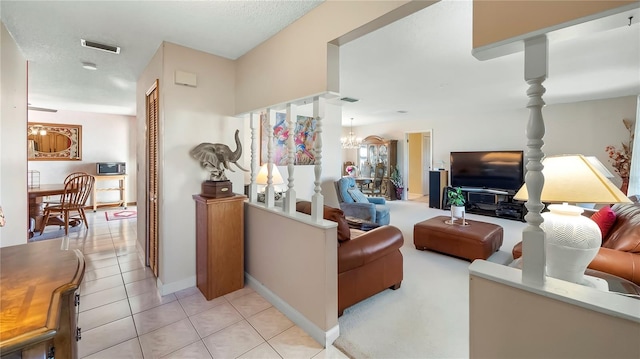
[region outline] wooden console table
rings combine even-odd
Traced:
[[[77,302],[75,293],[79,286],[85,272],[85,263],[82,253],[78,250],[64,250],[62,239],[57,239],[0,248],[0,352],[3,358],[12,357],[12,353],[17,357],[36,357],[43,358],[55,351],[55,358],[77,358],[77,341],[81,337],[77,325]]]
[[[193,195],[196,205],[196,272],[197,286],[208,301],[240,289],[244,287],[244,201],[247,196],[235,194],[233,196],[220,198],[209,198],[198,195]]]
[[[92,201],[93,211],[96,212],[98,205],[106,204],[109,205],[116,205],[121,206],[125,209],[127,208],[126,195],[126,175],[94,175],[95,179],[95,182],[92,193]],[[119,201],[103,202],[97,202],[97,192],[101,192],[104,191],[119,191]],[[112,181],[118,180],[118,187],[99,187],[98,184],[99,182]]]

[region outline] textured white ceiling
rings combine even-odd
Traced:
[[[317,0],[291,1],[56,1],[13,1],[1,0],[0,13],[3,22],[29,62],[29,101],[33,106],[85,111],[127,114],[135,114],[135,90],[136,80],[162,42],[167,41],[234,60],[269,38],[321,3]],[[80,47],[80,38],[121,47],[121,53],[117,55]],[[83,61],[94,62],[98,67],[98,71],[85,70],[80,66]]]
[[[33,106],[82,111],[127,114],[135,114],[135,82],[163,40],[228,58],[235,59],[276,33],[321,3],[317,1],[14,1],[1,0],[0,7],[2,20],[29,62],[29,101]],[[445,0],[340,47],[341,95],[361,99],[355,103],[343,103],[343,125],[348,126],[352,116],[354,126],[386,121],[472,115],[480,111],[487,112],[526,107],[526,86],[523,77],[523,52],[481,62],[471,55],[471,0]],[[621,25],[614,29],[563,41],[550,41],[549,78],[544,84],[547,89],[544,99],[549,104],[597,99],[640,94],[640,12],[636,10],[618,15]],[[80,38],[120,46],[122,54],[116,55],[80,47]],[[97,63],[98,71],[83,70],[82,61]],[[633,25],[626,26],[626,17],[634,15]],[[400,115],[399,110],[409,111]]]

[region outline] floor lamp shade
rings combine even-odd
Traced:
[[[548,205],[549,212],[542,213],[544,220],[541,226],[546,236],[546,243],[545,247],[547,260],[546,267],[547,275],[556,278],[581,284],[590,284],[584,277],[584,272],[597,253],[602,242],[602,235],[598,226],[590,219],[582,216],[583,209],[566,203],[596,203],[601,204],[628,203],[632,202],[586,158],[581,155],[548,156],[542,161],[543,167],[544,183],[541,195],[541,202],[548,203],[564,203]],[[526,184],[515,194],[514,199],[525,201],[529,199]],[[523,253],[523,260],[526,260],[526,253]]]

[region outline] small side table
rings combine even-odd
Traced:
[[[197,286],[207,300],[213,299],[240,289],[244,287],[244,201],[247,196],[236,194],[232,196],[219,198],[209,198],[198,195],[193,195],[196,205],[196,276]]]

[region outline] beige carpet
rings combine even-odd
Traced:
[[[414,195],[409,197],[409,200],[415,202],[419,202],[428,203],[429,201],[429,196],[418,195]]]
[[[448,215],[449,211],[428,208],[428,204],[414,201],[388,201],[391,211],[391,223],[402,230],[405,242],[401,250],[404,260],[404,278],[401,288],[395,291],[386,290],[345,310],[344,315],[339,318],[340,336],[333,344],[353,358],[465,358],[469,356],[468,269],[470,262],[433,252],[416,250],[413,244],[413,224],[438,215]],[[519,240],[526,223],[496,218],[469,214],[466,218],[499,224],[505,229],[505,237],[501,249],[490,257],[490,261],[505,264],[512,262],[511,249]]]

